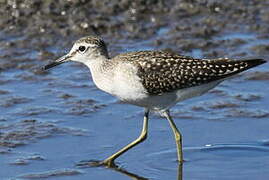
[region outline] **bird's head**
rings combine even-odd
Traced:
[[[43,67],[44,70],[46,70],[63,63],[69,61],[74,61],[83,63],[87,63],[87,62],[98,58],[99,57],[103,57],[108,58],[108,55],[106,45],[103,40],[97,37],[89,36],[80,39],[75,42],[69,53],[63,56],[51,63]]]

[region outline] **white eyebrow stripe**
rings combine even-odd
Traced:
[[[97,47],[97,45],[95,44],[88,44],[88,47],[93,48],[93,47]]]

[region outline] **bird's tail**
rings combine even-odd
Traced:
[[[249,69],[267,62],[266,60],[260,59],[250,59],[240,60],[236,60],[218,59],[220,60],[215,60],[214,64],[215,64],[215,68],[214,70],[220,74],[216,75],[218,78],[219,79],[229,77],[244,71]],[[217,68],[216,66],[217,64],[218,66]]]
[[[239,73],[249,69],[265,63],[267,62],[266,60],[262,59],[246,59],[244,60],[238,60],[232,61],[233,69],[233,70],[230,74],[226,74],[229,75],[227,76]]]
[[[244,70],[249,69],[256,66],[266,63],[267,61],[263,59],[245,59],[247,60],[242,60],[239,62],[243,62],[245,65]]]

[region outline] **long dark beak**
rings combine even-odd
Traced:
[[[55,61],[48,64],[43,67],[42,66],[42,70],[47,70],[51,68],[61,64],[67,61],[71,60],[71,56],[67,54],[67,55],[64,56],[60,58]]]

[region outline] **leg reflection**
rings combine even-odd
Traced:
[[[116,167],[111,167],[109,168],[115,171],[119,172],[129,177],[134,180],[149,180],[149,179],[133,173],[126,170],[122,168],[117,167],[115,166]],[[183,164],[179,164],[178,166],[177,179],[178,180],[183,180]]]
[[[178,173],[177,180],[183,180],[183,164],[179,164],[178,167]]]

